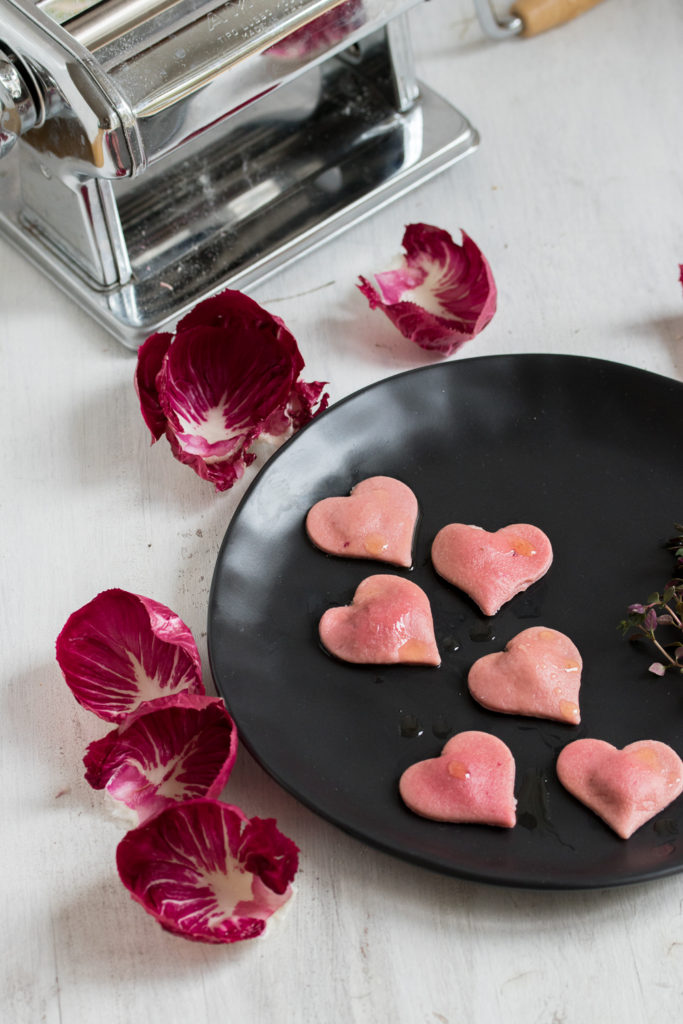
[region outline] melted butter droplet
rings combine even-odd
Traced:
[[[398,651],[398,658],[400,662],[411,663],[421,663],[428,660],[429,652],[428,646],[422,641],[415,639],[409,639],[402,644]]]
[[[565,720],[571,722],[579,722],[579,707],[573,702],[564,699],[559,702],[560,713]]]
[[[462,762],[458,760],[453,760],[448,763],[448,772],[451,777],[460,780],[467,780],[471,778],[471,774],[467,766]]]
[[[661,768],[660,760],[656,752],[652,747],[641,747],[632,754],[633,758],[649,769],[653,770],[657,770]]]
[[[424,733],[422,727],[416,716],[410,713],[405,712],[400,715],[399,724],[400,735],[404,738],[415,738],[420,736]]]
[[[522,812],[517,815],[517,821],[519,825],[531,831],[537,827],[538,821],[536,817],[530,812]]]
[[[383,535],[377,533],[373,533],[366,536],[364,540],[364,548],[371,556],[377,556],[383,553],[388,548],[388,543],[386,539]]]
[[[473,626],[469,634],[471,640],[475,642],[486,642],[494,640],[495,636],[492,625],[486,622],[481,622]]]
[[[444,650],[452,652],[456,652],[460,649],[461,645],[460,641],[455,637],[449,635],[444,637],[441,645]]]
[[[435,737],[441,739],[445,739],[452,734],[452,727],[449,721],[445,716],[439,715],[434,720],[432,724],[432,732]]]
[[[536,550],[531,542],[521,537],[513,537],[511,541],[511,546],[514,554],[530,557],[536,554]]]

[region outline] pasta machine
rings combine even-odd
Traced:
[[[479,141],[475,130],[463,115],[416,79],[407,23],[410,8],[422,0],[0,0],[0,231],[18,249],[128,346],[135,349],[151,332],[170,326],[198,300],[224,287],[247,288],[471,152]]]

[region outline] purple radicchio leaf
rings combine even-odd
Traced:
[[[90,744],[84,759],[87,780],[94,789],[104,789],[111,798],[132,811],[136,824],[141,824],[166,807],[181,801],[201,797],[218,798],[231,773],[237,754],[237,730],[221,699],[184,692],[147,702],[110,733]]]
[[[305,365],[294,337],[279,318],[272,315],[243,293],[228,289],[200,303],[178,323],[175,335],[153,334],[139,349],[135,382],[143,417],[156,441],[164,432],[175,457],[221,491],[232,486],[256,457],[249,447],[262,435],[280,435],[303,426],[329,403],[322,382],[305,383],[298,378]]]
[[[363,23],[362,0],[346,0],[334,8],[315,18],[307,24],[296,30],[268,48],[265,53],[286,60],[294,60],[309,59],[322,53],[348,38],[349,32]]]
[[[462,245],[458,245],[445,230],[425,224],[407,225],[402,244],[406,252],[401,269],[376,274],[377,289],[364,277],[360,278],[359,289],[367,298],[371,308],[380,308],[403,335],[424,349],[437,351],[448,357],[474,337],[490,322],[496,310],[497,290],[490,267],[482,252],[468,235],[462,230]]]
[[[69,617],[56,641],[56,657],[66,681],[78,703],[106,721],[121,722],[144,702],[183,691],[204,694],[200,658],[190,630],[174,612],[159,602],[119,589],[111,589],[101,593]]]
[[[167,333],[156,333],[147,338],[139,350],[135,384],[144,420],[153,436],[153,442],[160,439],[165,432],[166,418],[159,401],[156,379],[161,369],[163,361],[174,335]]]
[[[190,940],[211,943],[230,943],[255,937],[262,933],[270,916],[291,898],[293,880],[298,867],[298,850],[295,844],[278,830],[273,819],[249,818],[237,807],[208,798],[183,802],[168,808],[124,837],[117,848],[117,865],[121,879],[133,898],[168,931]]]

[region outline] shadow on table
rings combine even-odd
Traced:
[[[408,338],[404,337],[380,309],[370,310],[366,299],[357,293],[340,299],[326,311],[326,319],[330,327],[329,335],[335,339],[335,345],[342,346],[344,362],[352,360],[365,371],[380,367],[385,371],[381,376],[389,376],[396,373],[442,362],[446,358],[443,353],[424,349]],[[370,273],[371,284],[375,280]]]
[[[683,356],[683,315],[656,318],[644,325],[634,325],[633,330],[639,332],[643,331],[648,328],[652,329],[659,337],[669,351],[673,363],[680,367]]]

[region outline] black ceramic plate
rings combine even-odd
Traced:
[[[554,767],[559,750],[572,739],[595,736],[620,747],[639,738],[662,740],[683,754],[683,678],[648,674],[649,654],[623,640],[617,628],[628,606],[665,584],[674,562],[664,544],[683,517],[683,386],[677,382],[618,364],[573,356],[521,355],[450,362],[393,376],[338,403],[290,440],[258,475],[231,523],[217,561],[209,608],[209,652],[215,681],[237,723],[243,743],[276,780],[310,808],[362,840],[414,862],[461,877],[516,886],[553,889],[599,887],[642,881],[683,868],[683,796],[625,842],[559,786]],[[379,563],[331,558],[312,547],[304,532],[305,513],[321,497],[346,494],[362,478],[378,474],[395,476],[413,487],[421,507],[411,578],[430,595],[442,667],[356,667],[331,659],[317,643],[317,623],[327,606],[349,603],[359,581],[372,573],[390,571]],[[509,745],[517,764],[518,825],[512,830],[431,822],[409,812],[398,797],[398,776],[413,762],[438,755],[448,736],[468,728],[493,732]],[[574,639],[584,657],[580,727],[488,712],[473,701],[465,685],[468,668],[478,656],[501,649],[515,633],[536,623],[559,629]],[[534,522],[551,536],[555,557],[548,575],[488,620],[464,595],[435,576],[428,554],[436,530],[451,520],[494,529],[515,522]]]

